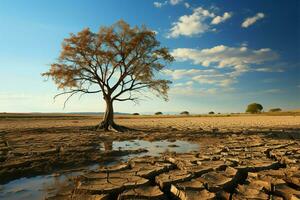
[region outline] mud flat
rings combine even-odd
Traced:
[[[94,117],[78,116],[55,118],[27,117],[9,118],[0,118],[0,199],[41,199],[45,198],[52,199],[174,199],[197,199],[200,195],[202,199],[295,199],[299,198],[300,126],[300,116],[253,116],[229,117],[131,118],[120,118],[116,120],[121,124],[135,128],[137,130],[125,133],[103,132],[94,131],[93,126],[99,120]]]
[[[59,193],[60,190],[66,187],[70,187],[74,184],[73,180],[79,175],[95,170],[102,166],[103,167],[111,166],[119,163],[128,161],[129,159],[144,156],[158,156],[164,153],[176,151],[177,152],[181,152],[198,151],[199,145],[195,143],[191,143],[186,141],[169,141],[165,140],[161,141],[155,141],[151,142],[143,140],[131,140],[127,141],[112,141],[99,143],[99,148],[95,149],[94,148],[95,160],[88,160],[85,158],[87,162],[84,164],[80,162],[83,157],[73,157],[67,156],[71,153],[66,153],[64,158],[57,152],[49,155],[45,158],[56,160],[61,162],[60,168],[54,168],[53,163],[47,162],[48,161],[35,163],[32,159],[32,165],[27,165],[27,161],[24,165],[20,164],[16,167],[8,162],[3,165],[2,174],[2,181],[6,181],[0,188],[0,199],[4,198],[5,199],[43,199],[46,197]],[[73,159],[74,166],[63,165],[63,159],[70,162]],[[118,165],[115,169],[128,168],[130,167],[126,164],[122,165]],[[19,160],[23,161],[21,156]],[[43,166],[49,166],[44,169]],[[12,160],[13,164],[16,161]]]
[[[76,198],[84,194],[86,198],[95,199],[178,199],[184,200],[189,199],[282,199],[300,199],[300,145],[299,141],[286,140],[284,141],[272,140],[264,140],[257,136],[253,136],[246,139],[242,136],[235,135],[226,138],[220,146],[209,145],[197,152],[187,153],[166,153],[160,157],[149,156],[134,158],[125,163],[99,168],[77,177],[75,186],[71,190],[67,190],[63,193],[47,199],[61,199]]]

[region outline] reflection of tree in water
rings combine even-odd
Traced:
[[[56,174],[55,173],[53,177],[50,178],[52,179],[51,183],[43,184],[42,188],[43,194],[43,196],[48,197],[53,197],[59,194],[64,193],[70,193],[72,189],[72,187],[71,187],[73,183],[71,180],[74,178],[72,174],[73,173],[67,173],[63,175]]]
[[[104,150],[106,151],[110,151],[114,148],[112,148],[113,146],[113,142],[111,141],[106,141],[108,142],[104,142]]]
[[[71,194],[75,186],[75,189],[79,181],[80,180],[76,178],[76,172],[74,173],[65,173],[62,175],[58,174],[54,174],[51,178],[51,183],[43,184],[42,189],[44,198],[49,197],[55,197],[60,194]],[[113,150],[113,141],[107,141],[103,143],[104,145],[104,149],[105,151],[109,151]],[[110,158],[106,158],[106,160],[111,160],[111,162],[115,160],[117,158],[113,157],[108,157]]]

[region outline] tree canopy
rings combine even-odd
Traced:
[[[263,110],[263,106],[261,104],[257,103],[252,103],[248,105],[246,111],[246,112],[251,113],[258,113],[262,111]]]

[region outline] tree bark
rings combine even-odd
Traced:
[[[113,130],[114,131],[121,132],[129,130],[131,130],[126,127],[115,124],[114,119],[113,101],[109,98],[107,98],[105,99],[106,105],[106,110],[104,114],[102,122],[97,126],[97,130],[102,129],[105,131]]]
[[[105,129],[103,130],[107,131],[115,125],[114,122],[113,116],[114,118],[113,104],[112,100],[107,98],[106,100],[105,98],[106,106],[106,110],[104,114],[103,119],[99,126],[100,129]]]

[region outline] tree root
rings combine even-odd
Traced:
[[[108,123],[103,121],[98,125],[97,124],[96,129],[97,131],[101,130],[108,131],[121,132],[132,131],[136,129],[129,128],[121,125],[118,125],[113,122],[114,123]]]

